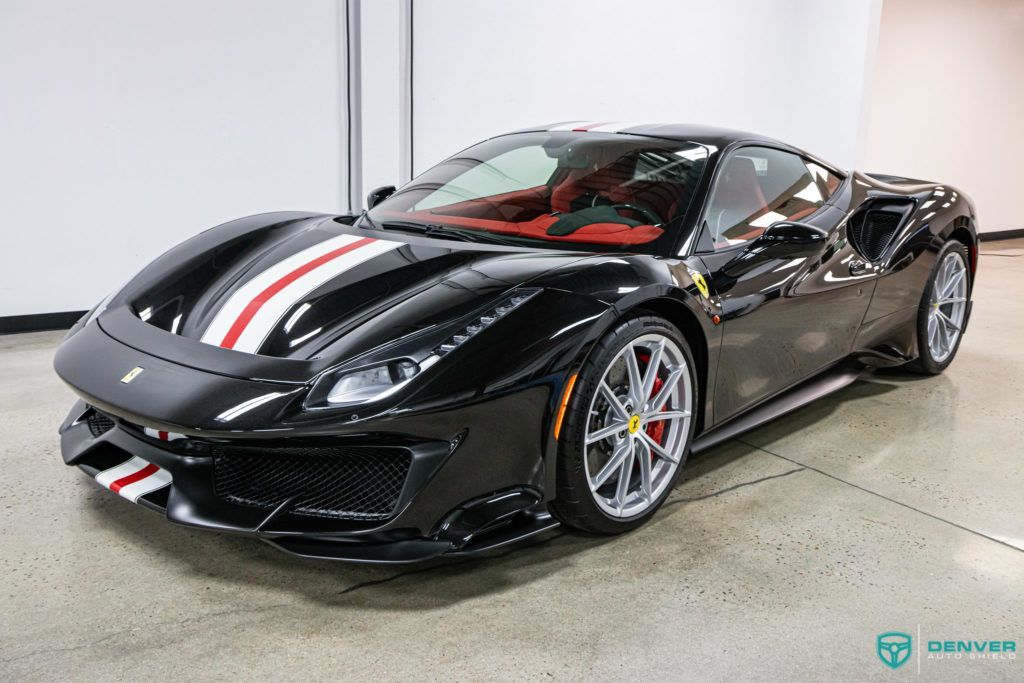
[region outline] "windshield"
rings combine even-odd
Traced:
[[[389,222],[436,226],[478,232],[482,238],[559,248],[656,252],[658,241],[673,241],[707,160],[707,148],[693,143],[644,137],[594,133],[544,132],[501,136],[471,147],[423,173],[368,213],[370,220],[387,228]]]

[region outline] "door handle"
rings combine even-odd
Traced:
[[[849,264],[849,271],[851,275],[856,276],[863,275],[868,272],[870,268],[869,264],[864,261],[858,259],[856,260],[852,260]]]

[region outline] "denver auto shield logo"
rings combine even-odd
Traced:
[[[897,669],[910,660],[912,649],[912,637],[905,633],[892,631],[879,634],[876,639],[877,653],[882,662],[887,666],[893,669]]]

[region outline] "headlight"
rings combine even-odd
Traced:
[[[358,359],[336,370],[325,373],[316,381],[305,402],[305,408],[344,408],[380,401],[398,392],[415,378],[488,327],[520,306],[542,290],[536,289],[518,289],[507,295],[482,313],[438,329],[433,329],[401,339],[369,352]]]
[[[340,407],[376,401],[382,399],[398,390],[421,371],[421,366],[411,359],[401,359],[382,364],[353,370],[339,376],[333,387],[326,396],[326,402],[333,407]]]

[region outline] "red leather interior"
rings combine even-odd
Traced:
[[[635,178],[636,156],[618,158],[607,164],[598,164],[596,171],[593,164],[585,169],[573,169],[551,192],[551,211],[568,212],[572,210],[572,201],[583,197],[603,197],[615,204],[633,204],[652,210],[665,222],[675,216],[678,200],[685,190],[682,186],[664,181],[653,182]]]
[[[416,211],[400,212],[387,212],[388,220],[416,220],[554,241],[623,245],[636,245],[651,242],[665,233],[662,228],[651,224],[652,219],[643,213],[620,210],[621,215],[643,223],[632,227],[624,223],[592,223],[565,235],[551,235],[546,232],[560,217],[554,213],[569,213],[594,203],[633,204],[656,214],[664,223],[674,217],[680,197],[686,194],[686,187],[663,180],[651,181],[636,177],[637,156],[612,149],[606,158],[591,157],[586,168],[564,169],[556,174],[554,186],[545,185]],[[573,201],[583,199],[574,206]]]
[[[457,216],[448,214],[449,207],[445,207],[445,214],[432,213],[430,210],[406,212],[385,212],[388,217],[395,220],[420,220],[427,223],[436,222],[514,236],[530,237],[552,241],[621,245],[645,244],[658,238],[664,233],[663,229],[650,225],[642,225],[631,227],[625,224],[613,223],[594,223],[583,227],[570,234],[558,236],[546,234],[547,229],[559,219],[555,216],[544,214],[527,221],[519,222]]]

